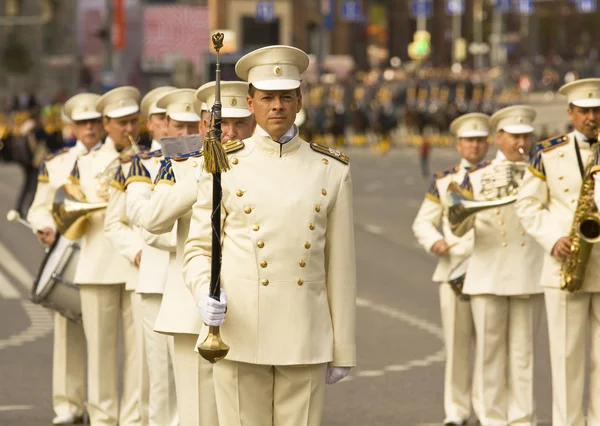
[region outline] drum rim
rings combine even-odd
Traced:
[[[61,237],[69,240],[73,244],[77,245],[77,242],[72,240],[68,239],[57,232],[55,241],[50,247],[43,261],[38,270],[38,272],[30,293],[30,300],[34,303],[38,304],[42,304],[54,286],[47,286],[39,293],[37,292],[40,282],[39,282],[44,269],[50,257],[50,255],[56,247]],[[52,277],[51,280],[56,281]]]

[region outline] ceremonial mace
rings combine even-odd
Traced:
[[[221,173],[230,169],[227,155],[221,143],[222,125],[220,90],[220,72],[219,51],[223,45],[224,33],[217,33],[212,36],[212,40],[216,55],[215,100],[211,110],[211,120],[212,124],[203,143],[204,170],[213,175],[212,205],[211,225],[212,229],[211,252],[211,271],[209,296],[215,300],[220,301],[221,247],[221,208],[222,196]],[[215,363],[225,357],[229,350],[229,346],[225,344],[221,338],[219,326],[209,326],[209,331],[205,340],[198,348],[200,355],[211,363]]]

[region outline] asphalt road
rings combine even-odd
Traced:
[[[347,150],[352,161],[355,196],[355,219],[359,288],[358,311],[358,366],[349,379],[328,388],[323,426],[411,426],[442,423],[443,417],[443,358],[437,286],[429,282],[436,262],[416,244],[410,227],[429,180],[420,176],[416,149],[394,149],[385,155],[354,149]],[[0,426],[50,426],[52,417],[51,393],[52,322],[49,313],[26,300],[27,289],[43,257],[43,251],[29,230],[22,226],[3,221],[6,213],[13,206],[21,180],[20,170],[13,166],[0,164],[0,246]],[[551,413],[551,388],[545,322],[540,330],[536,363],[536,396],[540,425],[548,425]],[[453,148],[432,150],[432,171],[454,164],[458,158]]]

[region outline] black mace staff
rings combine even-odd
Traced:
[[[212,208],[211,221],[212,233],[210,290],[208,295],[215,300],[220,301],[220,290],[221,260],[222,256],[221,249],[221,210],[222,196],[221,173],[230,169],[227,155],[221,143],[221,126],[222,120],[221,113],[222,109],[220,93],[220,63],[219,52],[223,45],[224,33],[217,33],[212,36],[213,45],[216,52],[216,67],[215,100],[211,110],[211,125],[203,144],[204,170],[213,175]],[[209,331],[205,340],[198,348],[200,355],[213,364],[227,355],[229,348],[221,339],[219,326],[209,326]]]

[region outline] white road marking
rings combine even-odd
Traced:
[[[429,321],[411,314],[389,306],[379,304],[357,296],[356,302],[358,307],[366,308],[385,316],[399,320],[435,337],[439,340],[443,342],[443,331],[440,326]],[[355,378],[374,377],[380,377],[389,372],[404,372],[409,371],[415,368],[424,368],[445,360],[445,350],[442,348],[433,354],[417,359],[408,361],[402,364],[393,364],[385,366],[380,370],[358,370],[348,377],[343,381],[351,381]]]
[[[34,279],[24,266],[22,264],[12,253],[6,246],[0,243],[0,261],[4,269],[11,275],[29,292],[33,284]]]
[[[0,412],[14,411],[18,411],[29,410],[33,409],[33,406],[29,405],[0,405]]]
[[[364,224],[363,227],[363,229],[367,232],[374,234],[379,235],[383,234],[383,227],[382,227],[378,225],[368,224]]]
[[[366,185],[365,187],[365,191],[368,192],[373,192],[384,187],[381,181],[375,181],[371,183]]]
[[[29,319],[30,324],[26,329],[17,334],[4,339],[0,339],[0,350],[11,347],[17,347],[32,342],[41,338],[52,332],[54,324],[52,312],[36,304],[32,304],[29,300],[23,299],[21,304]],[[7,271],[28,291],[33,284],[34,278],[27,270],[12,254],[7,247],[0,243],[0,262],[3,268]]]
[[[3,272],[0,271],[0,298],[9,299],[21,299],[21,294],[15,289],[13,285]]]

